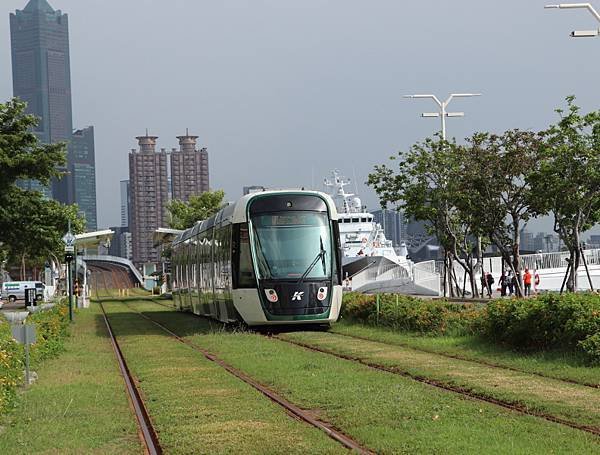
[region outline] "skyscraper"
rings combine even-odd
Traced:
[[[130,222],[130,185],[129,180],[121,180],[120,183],[120,196],[121,204],[120,202],[121,214],[121,227],[129,228]]]
[[[205,148],[198,150],[196,146],[196,141],[198,137],[190,135],[186,129],[186,135],[177,137],[179,141],[180,146],[179,150],[173,149],[171,156],[171,173],[172,195],[173,199],[188,201],[191,195],[197,195],[209,189],[208,154]]]
[[[97,227],[96,191],[95,168],[94,129],[91,125],[90,127],[75,131],[72,136],[72,140],[69,149],[69,170],[70,174],[69,201],[76,203],[86,219],[86,227],[88,231],[95,231]]]
[[[165,151],[156,152],[156,136],[151,136],[147,135],[137,137],[139,150],[133,149],[129,155],[130,209],[130,230],[132,234],[133,245],[133,262],[138,266],[147,263],[159,263],[159,254],[157,249],[153,247],[152,235],[157,228],[166,226],[167,220],[168,186],[167,155]]]
[[[89,229],[96,228],[96,201],[95,178],[94,141],[93,127],[73,132],[70,67],[68,16],[59,10],[54,10],[46,0],[29,0],[25,8],[10,14],[11,49],[13,81],[13,95],[28,103],[27,112],[39,117],[39,124],[34,131],[42,143],[54,143],[63,141],[69,144],[68,161],[67,166],[61,170],[69,173],[62,178],[52,182],[52,187],[43,192],[63,203],[81,203],[81,211],[85,213]],[[45,190],[36,182],[20,182],[23,188]]]
[[[374,221],[380,224],[384,229],[385,235],[387,239],[392,240],[394,246],[399,246],[401,243],[406,241],[406,224],[404,218],[403,213],[395,210],[385,209],[378,209],[380,210],[371,211],[374,217]]]

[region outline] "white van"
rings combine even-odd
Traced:
[[[2,283],[2,290],[1,294],[3,300],[7,300],[10,302],[14,302],[17,300],[25,300],[25,289],[32,288],[36,288],[36,299],[39,301],[43,301],[45,292],[44,293],[45,286],[42,282],[36,281],[12,281]]]

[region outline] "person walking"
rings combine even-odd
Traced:
[[[530,273],[528,268],[525,268],[524,275],[523,274],[524,291],[524,295],[526,296],[530,296],[531,294],[532,274]]]
[[[539,274],[537,270],[534,270],[533,278],[534,282],[534,294],[537,295],[538,293],[538,289],[540,282],[540,278]]]
[[[507,278],[506,278],[509,294],[509,296],[512,296],[514,292],[514,278],[510,269],[507,273]]]
[[[492,287],[495,281],[491,273],[488,272],[486,277],[488,292],[488,297],[492,298],[493,287]]]
[[[507,295],[507,289],[509,285],[509,278],[508,273],[510,272],[505,272],[501,275],[500,279],[501,291],[501,296],[503,296],[503,297]]]

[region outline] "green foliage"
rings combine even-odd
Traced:
[[[379,313],[377,314],[376,296],[356,293],[349,293],[344,295],[343,302],[342,317],[354,321],[367,323],[372,325],[376,324],[402,331],[414,332],[425,335],[473,334],[478,329],[482,312],[481,308],[472,304],[455,304],[445,301],[426,300],[404,295],[379,294]]]
[[[34,116],[25,114],[26,104],[16,98],[4,103],[0,103],[0,199],[5,191],[19,179],[32,179],[37,180],[43,184],[48,184],[53,176],[58,178],[61,174],[57,167],[66,165],[66,147],[64,143],[50,144],[40,144],[36,136],[32,133],[32,129],[39,123]]]
[[[53,253],[58,254],[62,249],[61,237],[66,231],[68,218],[72,223],[72,230],[77,233],[84,229],[84,221],[78,214],[77,206],[64,206],[54,200],[46,200],[41,194],[31,191],[25,191],[15,186],[18,179],[36,180],[45,185],[49,184],[51,179],[63,176],[60,170],[66,164],[66,147],[64,143],[50,144],[40,144],[32,130],[37,124],[37,119],[33,116],[25,114],[25,103],[15,99],[4,104],[0,103],[0,231],[2,235],[0,246],[0,258],[8,257],[10,262],[21,264],[23,273],[26,265],[39,266]]]
[[[557,294],[547,294],[526,300],[512,299],[501,299],[492,301],[488,304],[482,328],[482,335],[492,341],[520,349],[559,349],[574,350],[579,348],[591,355],[590,360],[594,360],[593,354],[598,345],[600,330],[600,296],[596,294],[582,293],[561,295]]]
[[[76,205],[66,206],[54,200],[47,200],[39,192],[26,191],[14,186],[6,191],[10,203],[0,206],[0,230],[3,234],[3,240],[11,262],[18,263],[25,261],[32,266],[41,265],[51,254],[60,255],[64,248],[62,237],[67,230],[69,220],[71,220],[71,230],[75,233],[83,232],[85,225],[84,219],[80,216]]]
[[[5,413],[14,406],[16,398],[17,387],[22,382],[22,372],[24,367],[23,358],[23,347],[16,342],[12,337],[9,323],[4,320],[0,320],[0,414]]]
[[[204,192],[199,195],[194,195],[190,197],[188,202],[177,200],[173,200],[167,207],[171,215],[170,227],[174,229],[186,229],[192,226],[198,221],[205,220],[217,212],[223,205],[224,192],[221,189],[216,191],[208,191]]]
[[[600,332],[590,336],[584,340],[578,342],[578,345],[583,351],[586,354],[591,365],[600,365]]]
[[[37,342],[31,346],[30,354],[32,367],[38,365],[45,360],[56,356],[64,350],[64,341],[68,334],[68,310],[66,304],[60,304],[47,311],[36,313],[28,317],[27,322],[36,324]],[[17,388],[23,383],[24,351],[23,346],[17,343],[12,337],[9,323],[2,317],[0,323],[0,415],[11,409],[15,404]]]

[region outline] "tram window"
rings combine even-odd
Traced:
[[[248,224],[234,224],[233,237],[233,259],[232,264],[233,272],[234,288],[256,288],[256,282],[250,249],[249,239]]]
[[[352,223],[358,223],[360,219],[358,218],[352,218]]]

